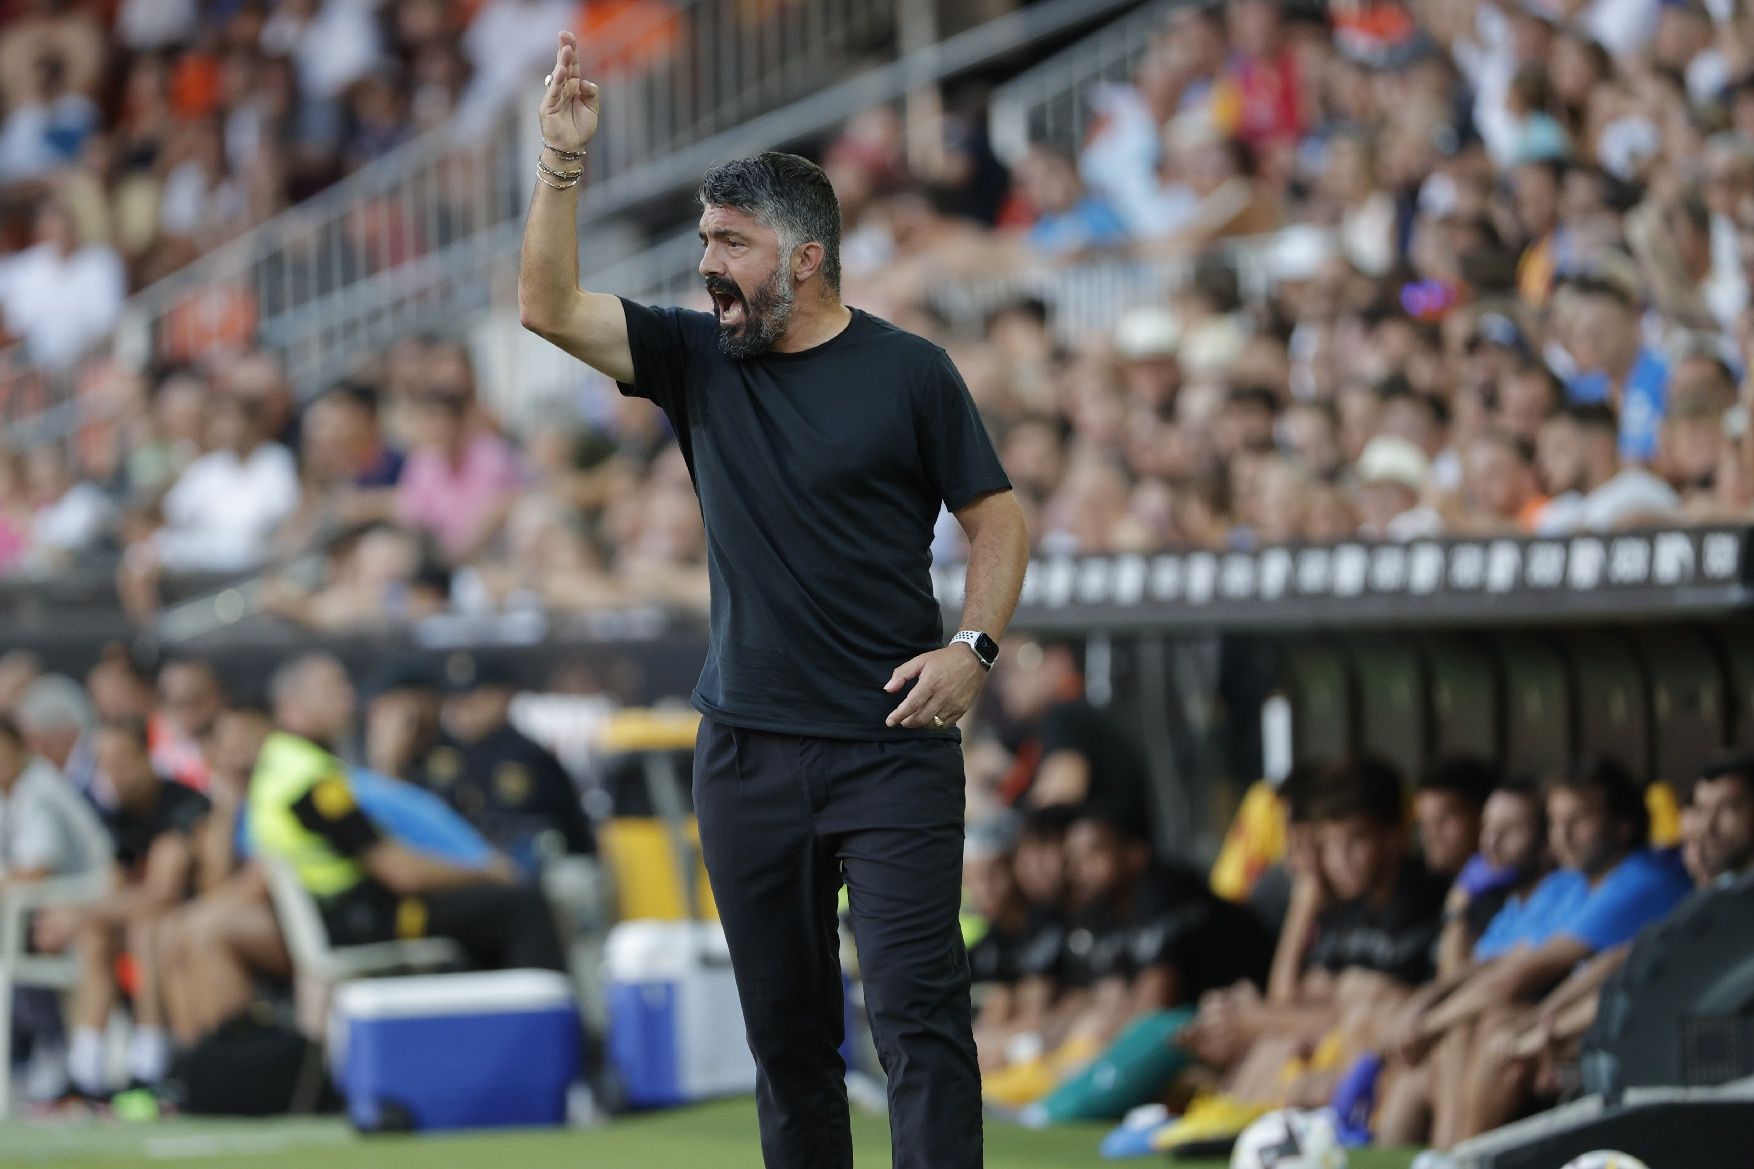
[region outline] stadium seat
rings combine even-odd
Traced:
[[[1425,663],[1414,640],[1388,636],[1355,638],[1350,644],[1357,679],[1361,748],[1392,762],[1405,775],[1416,775],[1423,769],[1428,755],[1431,724],[1428,682]]]
[[[1728,744],[1728,692],[1723,669],[1701,630],[1685,627],[1662,627],[1635,631],[1634,641],[1649,676],[1651,698],[1654,778],[1682,787],[1696,777],[1704,763]]]
[[[1323,638],[1307,638],[1282,642],[1281,688],[1291,703],[1292,714],[1292,757],[1294,762],[1317,762],[1344,757],[1355,745],[1353,681],[1348,657],[1338,642]]]
[[[11,1114],[12,1011],[14,992],[20,988],[72,989],[78,979],[78,966],[74,954],[41,955],[26,952],[30,916],[46,907],[75,905],[98,898],[109,890],[109,871],[100,868],[89,873],[26,884],[20,883],[0,888],[0,1121]],[[107,840],[89,841],[93,855],[103,855],[109,848]]]
[[[1582,1062],[1586,1089],[1614,1096],[1625,1089],[1649,1086],[1697,1086],[1723,1083],[1754,1072],[1754,951],[1748,944],[1754,933],[1754,879],[1747,878],[1687,901],[1666,920],[1641,934],[1624,966],[1603,987],[1596,1024],[1586,1039]]]
[[[1550,638],[1527,633],[1493,638],[1504,684],[1504,761],[1509,774],[1542,777],[1567,768],[1572,759],[1572,692],[1566,662],[1557,645]]]
[[[1576,756],[1605,755],[1620,762],[1642,779],[1653,775],[1650,692],[1643,666],[1630,641],[1615,632],[1586,631],[1567,635],[1563,642],[1570,667],[1575,709]]]
[[[464,952],[456,942],[438,937],[340,947],[332,946],[316,902],[289,866],[277,859],[262,857],[271,898],[299,982],[298,993],[301,1021],[307,1034],[319,1035],[329,996],[339,984],[355,979],[384,975],[440,971],[466,966]]]
[[[1488,642],[1480,638],[1460,635],[1432,635],[1422,640],[1430,691],[1430,746],[1433,757],[1467,753],[1498,759],[1503,749],[1502,708],[1498,667]]]

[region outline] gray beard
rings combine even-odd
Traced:
[[[744,303],[743,324],[734,330],[721,325],[718,334],[719,347],[725,356],[734,360],[743,360],[754,357],[766,351],[784,334],[793,314],[796,289],[785,276],[783,265],[777,265],[767,281],[749,293]]]

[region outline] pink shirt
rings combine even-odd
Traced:
[[[454,560],[468,552],[489,515],[503,502],[505,496],[522,488],[523,476],[516,450],[495,434],[479,434],[467,443],[460,466],[453,466],[446,454],[428,447],[410,453],[397,486],[397,515],[406,526],[434,534],[445,554]]]

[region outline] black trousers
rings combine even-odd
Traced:
[[[332,944],[343,945],[432,937],[457,941],[475,965],[487,970],[535,968],[566,972],[566,964],[553,915],[543,895],[536,888],[488,883],[401,897],[369,879],[324,905],[325,922]]]
[[[731,727],[706,720],[696,743],[694,789],[703,853],[728,942],[758,1079],[759,1126],[766,1169],[850,1169],[853,1163],[843,1063],[839,1056],[844,1014],[836,928],[838,889],[846,882],[871,1028],[887,1078],[895,1169],[977,1169],[983,1163],[980,1081],[973,1037],[967,959],[958,924],[963,839],[964,779],[960,746],[949,740],[858,742],[780,735]]]

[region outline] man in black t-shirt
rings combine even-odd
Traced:
[[[146,722],[134,719],[110,721],[99,728],[94,742],[97,766],[111,780],[117,803],[108,819],[118,878],[116,890],[95,902],[43,911],[35,923],[35,939],[42,950],[73,948],[81,971],[70,1009],[74,1027],[68,1059],[68,1072],[77,1092],[89,1097],[105,1096],[112,1087],[105,1075],[102,1034],[117,999],[116,958],[123,949],[132,955],[138,976],[132,998],[135,1027],[129,1054],[130,1079],[154,1084],[166,1073],[169,1057],[157,963],[156,930],[166,915],[191,895],[194,864],[193,833],[209,813],[209,799],[182,784],[160,778],[152,769]]]
[[[959,920],[964,781],[957,723],[978,694],[1017,599],[1029,550],[1022,514],[967,388],[943,349],[840,301],[840,208],[824,172],[800,157],[773,152],[716,166],[701,185],[701,271],[712,313],[646,307],[578,288],[575,192],[586,146],[598,131],[598,88],[581,77],[576,39],[564,32],[539,114],[544,144],[519,272],[524,325],[663,409],[676,435],[703,510],[711,591],[709,648],[692,703],[705,716],[696,745],[695,791],[703,851],[726,933],[758,1076],[758,1114],[768,1169],[846,1169],[853,1161],[842,1064],[837,1052],[844,1023],[834,926],[839,885],[847,885],[872,1031],[887,1074],[897,1169],[972,1169],[982,1163],[978,1069]],[[930,569],[934,523],[947,508],[970,539],[961,629],[947,645]]]
[[[1146,792],[1148,777],[1141,747],[1111,717],[1088,702],[1074,644],[1059,639],[1014,639],[1017,643],[998,673],[996,691],[1010,725],[1013,767],[1000,781],[1000,797],[1008,803],[1026,807],[1065,806],[1096,811],[1117,823],[1149,825],[1151,815]]]

